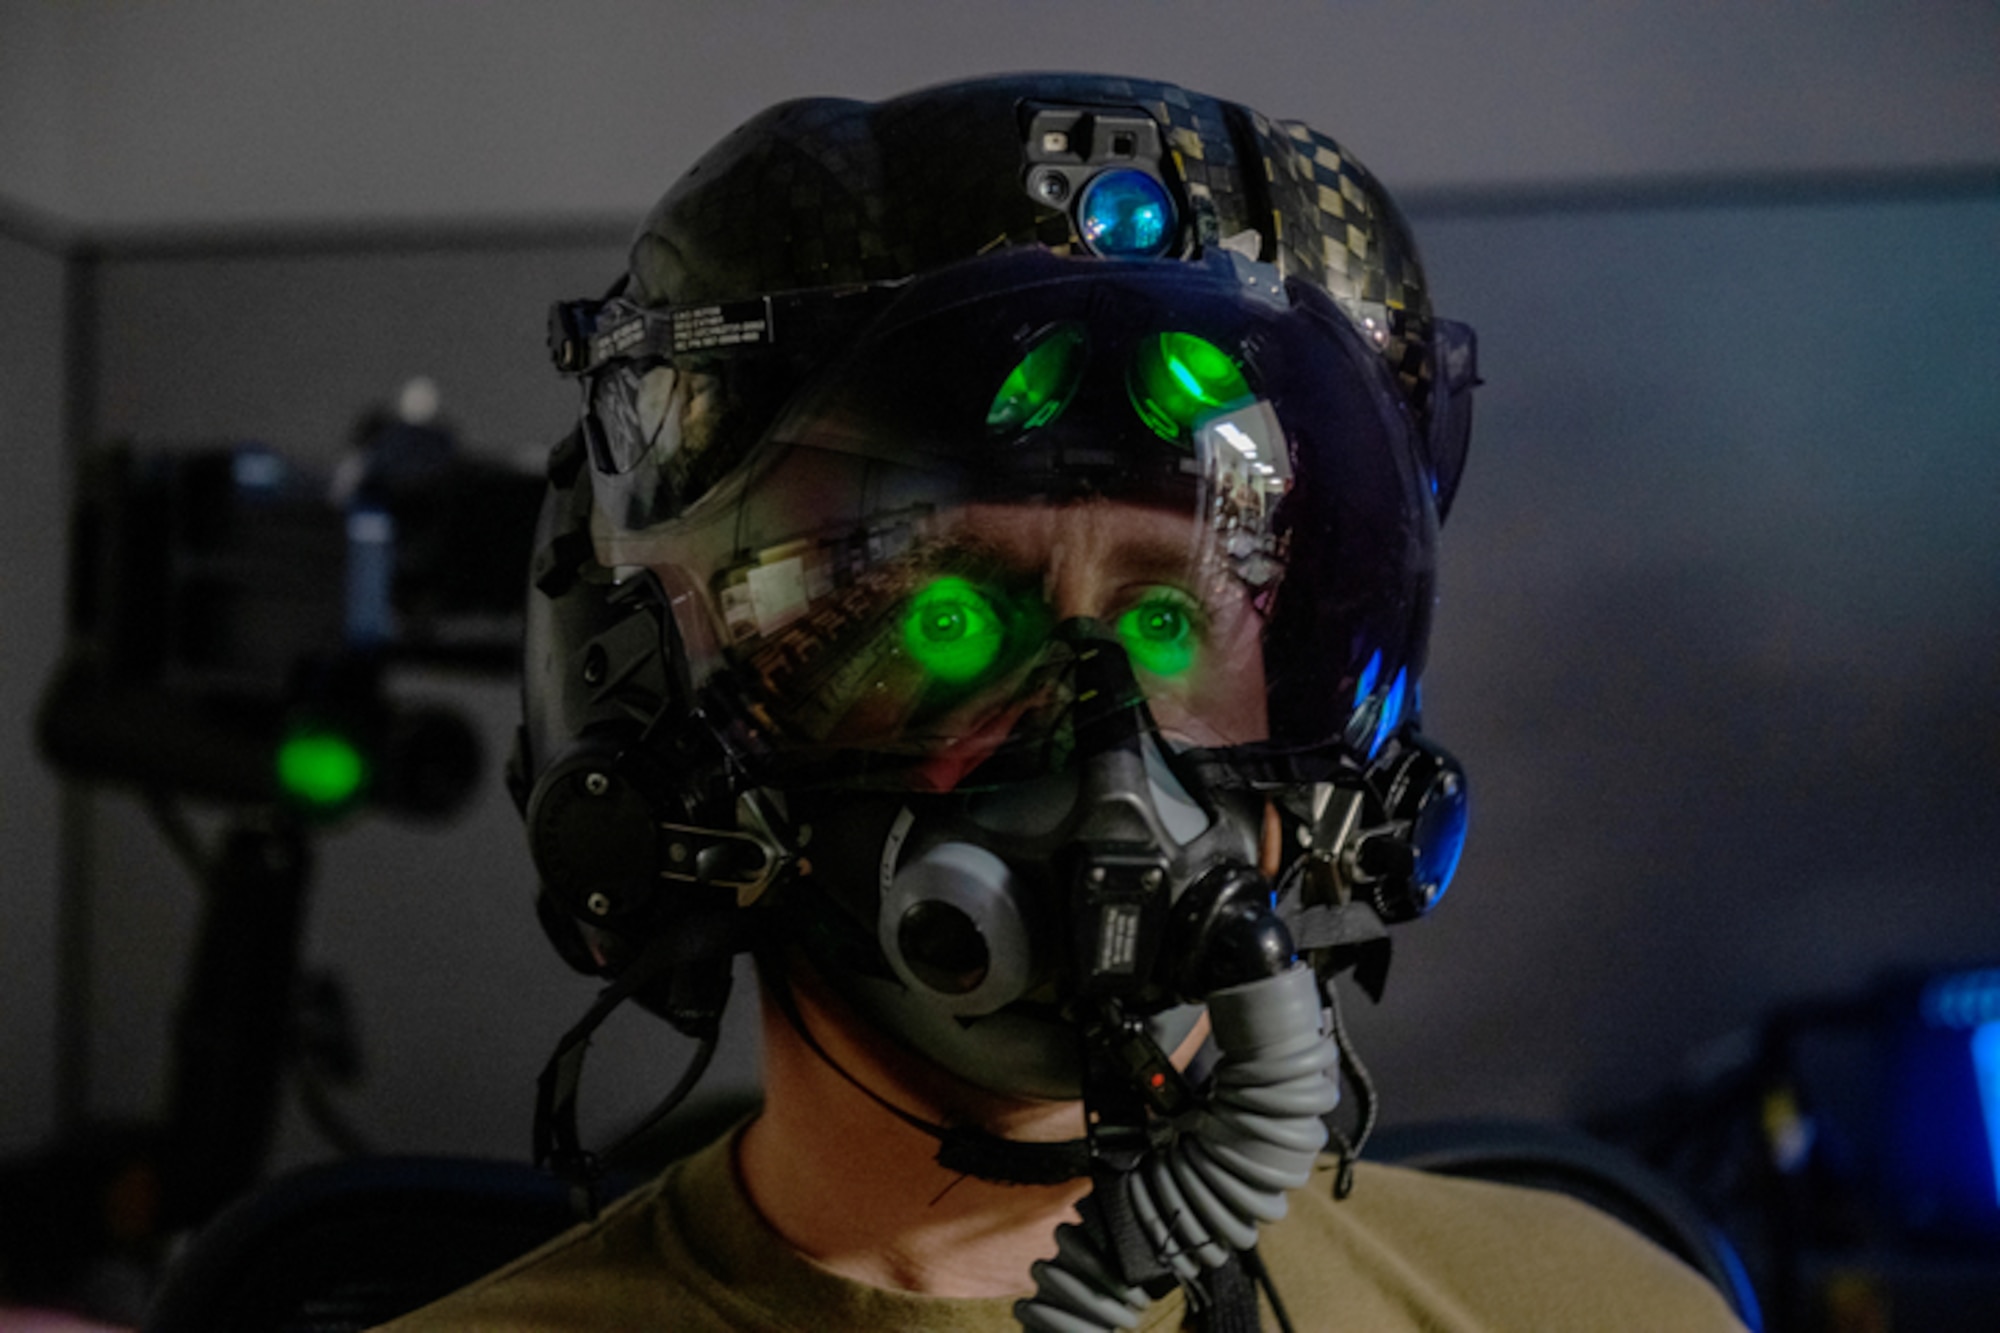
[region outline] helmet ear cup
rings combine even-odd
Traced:
[[[606,926],[631,925],[651,914],[661,893],[661,824],[671,813],[662,803],[648,765],[636,757],[634,748],[602,733],[584,737],[541,773],[527,799],[526,822],[531,854],[547,894],[564,910],[580,920]]]
[[[1441,747],[1406,729],[1395,747],[1370,766],[1362,778],[1373,808],[1369,823],[1343,855],[1344,869],[1355,889],[1388,924],[1406,921],[1428,913],[1443,898],[1457,867],[1467,831],[1468,792],[1464,770],[1457,760]]]

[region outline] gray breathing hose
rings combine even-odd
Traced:
[[[1258,1226],[1284,1216],[1287,1192],[1305,1184],[1328,1135],[1322,1118],[1338,1105],[1338,1049],[1323,1027],[1319,982],[1311,966],[1295,963],[1285,972],[1217,990],[1206,998],[1219,1056],[1210,1093],[1180,1121],[1166,1146],[1148,1153],[1122,1183],[1151,1247],[1184,1284],[1255,1245]],[[1024,1328],[1039,1333],[1099,1333],[1136,1327],[1151,1300],[1142,1289],[1127,1284],[1082,1227],[1067,1222],[1057,1230],[1058,1255],[1033,1265],[1036,1294],[1016,1304],[1015,1313]]]

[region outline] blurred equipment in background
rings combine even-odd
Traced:
[[[1764,1299],[1773,1333],[1989,1333],[2000,1325],[2000,966],[1982,965],[1896,974],[1857,994],[1784,1007],[1688,1079],[1654,1100],[1598,1120],[1596,1132],[1630,1147],[1685,1188],[1731,1232]]]
[[[120,446],[87,462],[72,526],[69,650],[42,712],[40,739],[47,756],[69,775],[232,804],[284,803],[305,814],[362,801],[408,815],[445,815],[465,794],[475,757],[448,735],[465,729],[448,714],[396,707],[382,686],[384,671],[409,663],[511,675],[517,668],[521,592],[542,486],[541,476],[464,457],[449,433],[427,418],[373,413],[358,432],[354,451],[331,477],[318,476],[255,444],[140,453]]]
[[[505,677],[518,671],[520,603],[544,478],[465,455],[436,415],[436,389],[414,380],[394,407],[365,415],[339,468],[322,476],[256,444],[149,450],[113,446],[85,462],[72,518],[67,649],[41,704],[37,735],[44,755],[67,779],[132,789],[203,890],[200,927],[174,1029],[166,1108],[154,1124],[118,1127],[88,1124],[87,947],[65,947],[59,999],[59,1141],[26,1161],[0,1165],[0,1300],[106,1305],[84,1294],[107,1264],[144,1274],[172,1235],[207,1219],[262,1175],[288,1075],[297,1078],[307,1112],[337,1149],[363,1147],[333,1109],[327,1086],[357,1077],[361,1058],[338,980],[300,967],[315,835],[335,821],[372,810],[435,822],[452,816],[475,790],[483,767],[479,737],[454,708],[399,699],[398,669],[419,666]],[[186,811],[190,802],[220,810],[221,832],[206,836]],[[65,901],[63,920],[87,933],[89,904]]]

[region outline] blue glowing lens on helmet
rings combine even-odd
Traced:
[[[1175,207],[1163,184],[1148,173],[1128,167],[1100,173],[1087,184],[1076,207],[1080,235],[1092,253],[1112,257],[1152,258],[1164,254],[1174,238]]]

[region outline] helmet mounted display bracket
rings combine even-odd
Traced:
[[[1115,257],[1188,257],[1195,241],[1184,221],[1190,216],[1186,195],[1172,170],[1159,121],[1140,108],[1066,105],[1032,101],[1022,104],[1022,186],[1036,205],[1068,212],[1076,239],[1089,253]]]

